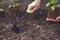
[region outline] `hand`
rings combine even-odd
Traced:
[[[39,7],[39,4],[41,4],[35,1],[30,4],[28,6],[27,10],[31,10],[33,14]]]

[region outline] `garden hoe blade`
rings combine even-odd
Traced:
[[[15,33],[19,33],[20,32],[18,27],[16,25],[12,25],[14,26],[11,28]]]
[[[16,33],[19,33],[20,31],[18,25],[17,27],[17,22],[16,18],[15,18],[12,23],[13,27],[10,29]]]
[[[13,26],[11,29],[12,30],[16,33],[19,33],[23,30],[18,28],[20,27],[17,27],[17,19],[15,17],[13,24],[12,22]],[[26,16],[31,15],[25,12],[26,14],[20,18],[20,21],[22,21]]]
[[[13,26],[13,27],[10,29],[16,33],[17,33],[21,32],[19,31],[19,27],[17,27],[17,24],[15,19],[13,23],[12,22]]]

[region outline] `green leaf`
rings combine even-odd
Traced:
[[[14,5],[9,5],[9,8],[13,7],[17,7]]]
[[[50,0],[51,3],[53,0]]]
[[[59,0],[58,0],[56,1],[55,2],[55,3],[59,3]]]
[[[11,6],[13,5],[9,5],[9,8],[13,7]]]
[[[56,8],[60,8],[60,0],[50,0],[46,5],[47,8],[51,8],[53,12]]]
[[[14,5],[19,6],[19,4],[17,3]]]
[[[51,3],[54,3],[54,0],[52,0]]]
[[[55,9],[55,5],[51,6],[52,11],[56,10]]]
[[[4,9],[0,8],[0,11],[3,12],[3,10]]]
[[[46,8],[50,7],[52,4],[50,2],[46,4]]]
[[[12,5],[9,5],[9,9],[11,6]]]
[[[55,6],[58,8],[60,8],[60,4],[59,4]]]

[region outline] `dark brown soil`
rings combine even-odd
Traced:
[[[17,25],[17,26],[19,29],[19,33],[17,33],[12,30],[11,31],[12,26],[11,22],[14,22],[10,20],[11,21],[5,21],[5,18],[2,18],[0,21],[0,40],[60,40],[60,23],[58,23],[46,22],[45,18],[46,19],[47,12],[41,9],[39,9],[35,14],[29,15],[28,15],[21,20],[18,20]],[[20,17],[17,18],[19,19],[23,16],[25,16],[23,15],[27,13],[23,12],[25,11],[21,12],[22,16]]]
[[[27,7],[24,7],[25,6],[30,3],[29,1],[26,5],[24,5],[24,6],[23,5],[21,7],[23,6],[23,8],[21,8],[21,10],[16,13],[16,17],[14,18],[14,17],[11,18],[9,15],[4,17],[0,17],[0,40],[60,40],[60,23],[48,22],[45,20],[47,15],[47,10],[45,11],[46,10],[40,9],[35,12],[35,14],[32,14],[32,15],[26,15],[26,16],[23,15],[27,14],[25,11],[25,10]],[[16,27],[15,26],[19,27],[16,29]],[[21,2],[25,2],[21,0]],[[24,18],[23,19],[21,19],[24,16]],[[15,31],[18,30],[18,32]],[[16,23],[15,25],[13,24]],[[26,0],[25,0],[26,3]],[[19,28],[19,30],[18,29]],[[13,27],[14,26],[14,27]],[[13,27],[13,28],[12,27]]]

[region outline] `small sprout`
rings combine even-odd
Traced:
[[[27,10],[26,12],[30,14],[34,13],[31,11],[33,10]]]

